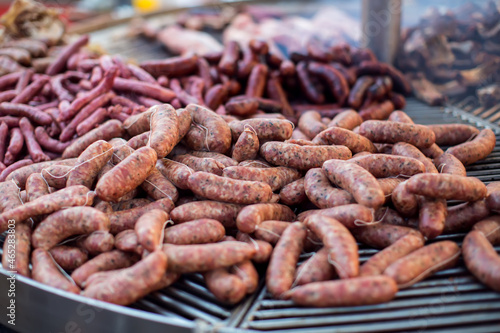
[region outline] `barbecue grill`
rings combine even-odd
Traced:
[[[407,289],[399,291],[395,299],[389,303],[365,306],[330,308],[318,308],[298,307],[291,301],[275,300],[268,294],[262,277],[258,291],[235,306],[221,303],[208,291],[200,274],[187,275],[173,285],[161,291],[152,293],[129,307],[118,306],[72,294],[47,286],[22,276],[17,276],[16,289],[16,329],[20,332],[38,332],[42,326],[44,332],[145,332],[240,332],[244,331],[291,332],[298,333],[315,332],[435,332],[444,329],[448,332],[500,332],[500,294],[489,289],[474,278],[461,261],[457,267],[439,272]],[[470,123],[480,128],[490,127],[497,132],[497,145],[488,158],[467,167],[467,174],[478,178],[484,182],[500,181],[500,132],[497,126],[480,117],[453,105],[445,107],[430,107],[414,99],[409,99],[405,111],[419,124]],[[361,264],[378,250],[376,250],[360,245],[359,251]],[[461,244],[464,233],[438,236],[434,241],[449,239]],[[7,271],[0,269],[0,290],[8,290]],[[0,308],[6,309],[8,299],[6,293],[0,296]],[[7,316],[0,316],[0,323],[7,325]],[[301,262],[313,254],[308,253],[301,256]],[[265,272],[265,266],[259,266],[260,273]],[[500,247],[495,248],[500,254]]]
[[[365,306],[329,308],[298,307],[290,301],[272,299],[265,287],[264,278],[265,266],[258,267],[261,278],[258,290],[235,306],[222,303],[206,288],[203,277],[199,274],[185,275],[173,285],[163,290],[152,293],[128,307],[114,305],[65,292],[22,276],[16,276],[16,327],[7,325],[8,317],[0,315],[0,323],[21,332],[148,332],[200,332],[297,332],[436,332],[444,329],[448,332],[500,332],[500,294],[489,289],[474,278],[460,261],[457,267],[439,272],[407,289],[399,291],[395,299],[389,303]],[[404,110],[418,124],[468,123],[481,128],[490,128],[497,133],[497,145],[488,158],[467,167],[467,174],[478,178],[486,183],[500,180],[500,105],[487,109],[481,107],[475,98],[452,99],[446,107],[430,107],[410,97]],[[149,42],[139,39],[116,38],[117,28],[99,30],[91,36],[94,43],[106,45],[107,51],[142,60],[164,57],[165,53],[159,42]],[[360,244],[359,251],[361,264],[378,251]],[[5,291],[9,289],[8,272],[0,267],[0,290]],[[434,241],[449,239],[461,244],[464,233],[438,236]],[[0,308],[5,309],[8,305],[7,291],[0,294]],[[304,253],[299,263],[310,257],[312,253]],[[494,249],[500,253],[500,247]]]

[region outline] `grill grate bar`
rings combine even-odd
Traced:
[[[319,326],[334,325],[352,323],[357,323],[372,322],[380,320],[380,313],[373,312],[368,313],[352,314],[318,317],[306,318],[293,318],[265,320],[260,321],[255,325],[250,327],[261,328],[279,328],[281,329],[288,328]],[[385,321],[413,318],[418,318],[426,316],[430,314],[436,316],[465,313],[471,313],[481,311],[489,311],[500,310],[500,303],[486,303],[462,304],[442,306],[442,303],[431,303],[421,307],[399,310],[392,310],[389,317],[385,316]]]
[[[162,292],[166,295],[176,299],[184,302],[190,305],[195,306],[199,309],[205,312],[221,318],[227,317],[230,315],[230,311],[225,310],[218,306],[202,298],[193,295],[187,292],[177,288],[171,287],[172,288],[167,288]]]
[[[190,305],[183,303],[178,299],[168,296],[161,292],[157,292],[150,296],[156,303],[168,309],[174,309],[176,313],[178,313],[183,316],[189,319],[200,319],[212,324],[220,323],[220,318],[214,316],[204,312]]]
[[[428,327],[447,327],[465,324],[484,323],[493,322],[495,328],[500,326],[498,323],[498,311],[479,314],[462,314],[450,316],[446,316],[434,317],[430,316],[419,318],[410,317],[405,320],[390,321],[382,321],[380,316],[377,322],[373,322],[361,324],[349,325],[341,325],[333,327],[314,327],[314,332],[319,333],[341,333],[378,332],[402,332],[412,331],[427,332]],[[281,331],[280,326],[268,326],[264,328],[256,323],[252,323],[248,326],[253,329],[268,330],[273,330],[274,333],[311,333],[311,327],[294,330],[287,329]]]
[[[255,318],[264,319],[305,316],[333,315],[346,313],[350,314],[367,311],[372,312],[386,310],[417,307],[431,304],[436,299],[429,297],[423,297],[419,298],[406,300],[396,300],[392,302],[376,305],[353,307],[327,308],[304,308],[296,307],[285,309],[271,309],[259,310],[254,314]],[[471,293],[467,294],[461,294],[453,295],[453,297],[444,297],[439,301],[443,304],[455,304],[475,302],[487,302],[493,300],[500,300],[500,296],[492,293]]]

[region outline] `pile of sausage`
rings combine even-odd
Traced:
[[[209,290],[220,300],[234,304],[256,290],[259,277],[254,264],[268,263],[266,281],[269,292],[276,298],[291,299],[298,304],[312,306],[336,306],[380,303],[391,300],[399,289],[406,288],[435,272],[455,265],[462,251],[453,241],[439,241],[425,246],[425,241],[441,234],[473,230],[466,237],[462,249],[466,265],[475,276],[491,288],[498,290],[500,259],[492,245],[500,242],[500,218],[493,213],[500,208],[500,187],[496,182],[486,186],[476,178],[466,176],[464,166],[484,158],[494,149],[496,139],[493,132],[459,124],[428,126],[416,125],[403,111],[394,111],[384,120],[365,120],[354,110],[344,110],[330,120],[315,111],[304,112],[295,128],[289,120],[270,118],[251,118],[243,120],[222,116],[203,106],[192,104],[176,109],[168,103],[153,107],[124,121],[111,120],[79,138],[64,150],[63,159],[32,164],[12,171],[0,185],[0,232],[8,231],[2,259],[4,267],[56,288],[117,304],[130,304],[153,291],[168,287],[184,273],[202,272]],[[360,267],[357,241],[381,250]],[[299,256],[304,251],[318,251],[297,268]],[[447,200],[466,201],[448,209]],[[445,153],[439,146],[451,146]]]
[[[66,46],[49,46],[41,41],[25,39],[4,43],[0,49],[0,67],[5,74],[0,79],[0,182],[9,173],[19,167],[58,158],[74,140],[110,119],[124,121],[130,116],[143,112],[153,105],[169,103],[176,108],[184,107],[191,103],[206,106],[220,114],[241,118],[266,117],[271,113],[276,117],[296,121],[301,114],[313,108],[326,117],[333,117],[343,105],[359,110],[365,119],[380,118],[397,108],[403,108],[405,103],[403,95],[410,92],[408,84],[399,71],[389,65],[378,62],[369,50],[352,49],[346,45],[338,45],[329,49],[311,42],[307,54],[293,61],[285,59],[270,51],[267,42],[253,40],[247,45],[240,46],[237,42],[229,42],[221,52],[201,56],[191,55],[143,62],[140,66],[125,63],[120,56],[98,55],[83,47],[89,42],[89,36],[82,36]]]

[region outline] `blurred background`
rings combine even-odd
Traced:
[[[91,19],[103,14],[111,14],[117,18],[129,17],[137,14],[169,9],[178,8],[194,7],[204,5],[211,5],[216,6],[229,4],[234,1],[202,0],[42,0],[41,3],[51,7],[57,7],[62,9],[66,18],[72,22],[80,22]],[[403,0],[402,25],[407,26],[416,24],[428,8],[435,7],[443,11],[459,7],[467,3],[485,4],[487,1],[481,0],[442,0],[438,1],[430,0]],[[340,9],[354,16],[359,16],[361,13],[362,0],[331,0],[317,1],[297,0],[295,1],[282,1],[284,3],[294,2],[298,3],[302,3],[307,6],[334,5]],[[0,0],[0,14],[6,12],[12,1]],[[275,4],[281,1],[249,1],[248,2],[266,3],[267,2]]]

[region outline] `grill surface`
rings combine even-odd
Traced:
[[[119,330],[123,332],[135,332],[138,328],[152,332],[162,332],[168,326],[172,332],[214,332],[236,332],[242,330],[284,332],[416,332],[420,331],[433,332],[445,330],[449,332],[500,332],[500,294],[490,290],[471,276],[460,261],[458,267],[440,272],[408,289],[398,292],[396,299],[388,303],[378,305],[335,308],[311,308],[297,307],[291,301],[273,300],[267,292],[262,279],[258,291],[236,306],[221,303],[208,291],[200,274],[187,275],[169,288],[151,294],[127,308],[108,304],[65,293],[22,277],[17,280],[18,328],[21,332],[40,331],[38,327],[46,327],[48,332],[59,331],[70,321],[74,321],[83,331],[104,332]],[[473,123],[480,128],[488,123],[479,123],[466,115],[459,115],[450,108],[429,107],[413,99],[409,99],[406,111],[417,123],[426,124],[453,123]],[[500,136],[497,136],[497,146],[488,158],[467,168],[468,175],[476,177],[487,183],[500,180]],[[82,306],[91,306],[96,320],[88,321],[80,315]],[[360,261],[365,262],[376,250],[360,245]],[[461,244],[464,234],[442,235],[434,241],[449,239]],[[7,290],[6,279],[0,278],[0,290]],[[0,306],[7,302],[5,294],[0,296]],[[265,267],[260,266],[260,275],[264,276]],[[312,255],[302,254],[301,262]],[[6,324],[7,319],[2,315],[0,322]],[[47,304],[52,306],[47,313]],[[500,254],[500,247],[495,248]]]

